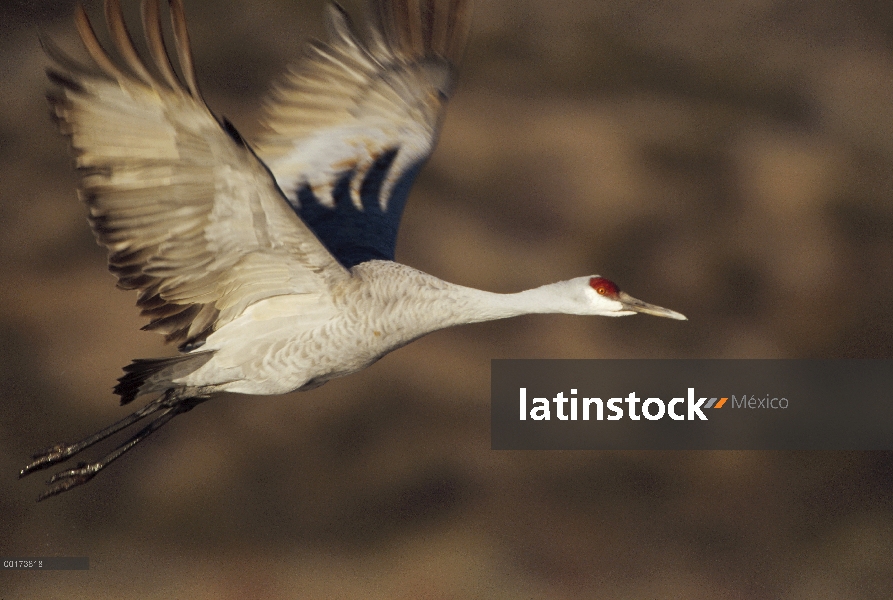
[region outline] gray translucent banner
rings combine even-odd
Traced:
[[[492,449],[680,449],[893,450],[893,361],[885,360],[492,360],[491,435]]]
[[[37,571],[58,570],[89,570],[89,557],[6,557],[0,559],[0,567],[5,570],[33,570]]]

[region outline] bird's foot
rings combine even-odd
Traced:
[[[66,491],[89,481],[105,466],[100,462],[88,464],[84,463],[80,463],[76,468],[60,472],[53,476],[47,483],[51,487],[38,497],[38,502]]]
[[[76,453],[74,445],[63,443],[62,442],[33,455],[32,456],[33,461],[24,467],[20,472],[19,477],[23,477],[33,472],[47,468],[65,460]]]

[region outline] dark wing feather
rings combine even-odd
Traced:
[[[435,146],[446,103],[455,82],[456,66],[462,52],[470,19],[469,0],[376,0],[371,5],[372,22],[369,45],[358,40],[345,13],[334,3],[327,9],[328,43],[311,43],[306,59],[293,67],[274,88],[266,106],[266,131],[257,148],[292,205],[342,265],[349,266],[371,259],[393,259],[396,236],[402,210],[414,177]]]

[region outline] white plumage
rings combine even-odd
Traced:
[[[83,483],[166,422],[218,393],[275,394],[312,388],[365,367],[396,348],[444,327],[536,313],[618,316],[640,312],[683,320],[680,314],[633,299],[603,277],[587,276],[514,294],[495,294],[454,285],[393,261],[393,249],[402,210],[414,176],[433,149],[469,25],[469,0],[372,0],[373,21],[367,46],[356,37],[345,13],[334,4],[327,9],[330,42],[312,44],[305,60],[290,68],[266,104],[265,132],[255,147],[248,144],[228,121],[216,117],[205,105],[196,82],[181,0],[168,0],[182,82],[172,66],[162,32],[159,0],[143,0],[143,23],[152,64],[145,65],[134,48],[118,0],[106,0],[106,17],[114,44],[126,67],[118,66],[102,48],[82,7],[77,8],[75,20],[82,39],[99,72],[80,66],[46,41],[44,46],[56,65],[47,72],[57,87],[49,97],[62,131],[69,135],[82,178],[80,190],[98,241],[109,249],[109,265],[121,288],[139,290],[138,304],[152,329],[180,346],[180,356],[133,361],[115,389],[125,404],[146,393],[159,397],[125,419],[76,444],[60,444],[35,456],[22,475],[56,464],[157,411],[161,413],[130,440],[99,461],[57,474],[42,499]]]

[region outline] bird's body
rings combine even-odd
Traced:
[[[481,315],[487,321],[487,313],[474,311],[480,305],[467,296],[455,294],[455,290],[466,290],[409,267],[388,261],[367,261],[352,268],[351,277],[334,285],[327,293],[277,296],[250,305],[237,319],[211,334],[196,354],[212,351],[215,355],[199,369],[174,383],[195,388],[219,385],[215,390],[251,394],[278,394],[315,387],[331,379],[362,370],[385,354],[435,330],[470,321]],[[408,284],[415,290],[412,295],[404,293]]]
[[[633,299],[603,277],[587,276],[512,294],[496,294],[455,285],[393,261],[397,229],[412,180],[434,147],[468,27],[468,0],[372,0],[373,25],[368,45],[358,41],[344,12],[334,5],[327,12],[330,42],[312,45],[309,54],[274,89],[267,106],[266,131],[255,147],[244,140],[231,123],[212,114],[198,93],[181,0],[168,0],[182,81],[171,65],[161,28],[159,0],[143,0],[143,21],[152,64],[147,67],[133,47],[118,0],[106,0],[106,16],[113,41],[127,68],[119,67],[102,48],[82,7],[75,12],[78,31],[99,72],[81,67],[49,43],[44,46],[57,65],[48,71],[58,89],[49,97],[62,131],[70,136],[82,177],[80,195],[88,206],[95,236],[109,251],[109,265],[121,288],[138,290],[141,313],[151,320],[145,329],[157,331],[181,348],[178,357],[133,360],[115,389],[124,405],[141,395],[155,394],[157,398],[130,416],[77,444],[61,444],[37,455],[21,475],[55,464],[157,411],[162,413],[130,440],[100,461],[58,474],[43,498],[81,484],[172,418],[220,392],[266,395],[308,389],[367,367],[387,353],[433,331],[457,325],[537,313],[619,316],[641,312],[684,320],[680,314]]]

